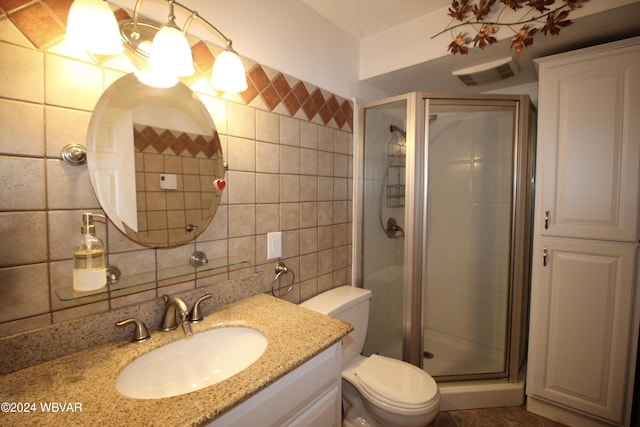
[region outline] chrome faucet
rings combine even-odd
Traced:
[[[181,323],[184,331],[186,335],[190,335],[192,333],[191,326],[188,320],[189,310],[185,302],[180,298],[173,296],[163,295],[163,299],[165,304],[165,310],[159,331],[170,331],[176,329],[178,323]]]

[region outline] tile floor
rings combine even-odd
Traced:
[[[440,412],[430,427],[560,427],[564,425],[526,411],[524,406],[517,407],[490,408],[480,409],[460,410],[445,412]]]

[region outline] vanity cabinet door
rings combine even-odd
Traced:
[[[638,172],[640,158],[640,45],[633,44],[588,54],[572,53],[540,60],[538,135],[538,168],[537,191],[542,192],[537,207],[537,223],[542,235],[634,242],[637,238],[638,206]]]
[[[539,240],[534,261],[534,273],[537,279],[532,294],[529,364],[527,380],[527,394],[617,423],[623,423],[626,396],[633,318],[633,281],[636,245],[609,243],[561,238],[544,238]]]
[[[267,427],[300,426],[335,427],[341,426],[341,396],[342,344],[338,342],[287,374],[256,394],[207,424],[210,427],[237,427],[252,426]]]

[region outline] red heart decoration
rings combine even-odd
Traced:
[[[214,186],[217,190],[221,191],[225,188],[226,184],[226,182],[225,181],[221,179],[218,179],[214,181]]]

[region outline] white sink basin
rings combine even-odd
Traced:
[[[147,399],[162,398],[184,394],[204,388],[228,378],[247,368],[263,354],[267,346],[267,338],[261,333],[253,329],[242,327],[225,327],[196,334],[156,349],[139,357],[125,367],[116,379],[116,388],[119,393],[132,398]]]

